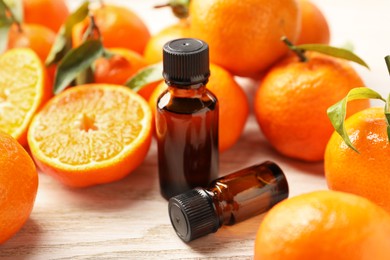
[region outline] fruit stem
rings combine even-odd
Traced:
[[[167,3],[165,4],[155,5],[154,8],[158,9],[159,8],[163,8],[172,6],[169,4],[171,3]]]
[[[159,8],[170,7],[175,16],[180,19],[187,18],[189,15],[189,8],[190,0],[168,0],[167,4],[155,5],[154,8]]]
[[[299,58],[301,62],[307,62],[308,60],[308,58],[304,55],[305,51],[296,47],[286,36],[282,36],[281,41],[282,41],[287,45],[289,49],[295,53]]]
[[[89,25],[83,36],[82,42],[84,42],[89,39],[94,39],[95,34],[95,32],[98,39],[101,39],[101,34],[99,29],[95,21],[95,18],[93,14],[91,14],[89,15],[90,21]]]

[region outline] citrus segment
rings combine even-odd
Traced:
[[[121,86],[113,85],[94,84],[94,85],[77,86],[62,93],[51,100],[34,119],[30,128],[28,139],[33,156],[42,171],[50,174],[69,186],[81,187],[114,181],[124,177],[137,167],[143,160],[149,148],[151,140],[151,112],[149,106],[143,98],[129,89]]]
[[[26,138],[28,126],[33,116],[39,108],[51,95],[46,82],[46,72],[38,56],[32,50],[19,48],[21,49],[13,49],[6,52],[0,56],[0,129],[14,137],[23,145],[27,144]]]

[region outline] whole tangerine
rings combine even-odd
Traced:
[[[124,7],[105,4],[99,8],[92,11],[96,25],[98,28],[102,37],[104,46],[107,48],[125,48],[130,49],[142,55],[145,47],[150,37],[150,33],[147,27],[141,18],[135,13],[129,9]],[[72,31],[72,36],[73,46],[76,47],[82,44],[83,36],[90,23],[90,18],[86,18],[85,20],[75,25]]]
[[[327,182],[330,189],[352,193],[365,197],[369,199],[390,212],[390,191],[388,187],[390,180],[390,146],[387,135],[387,126],[383,108],[376,107],[366,109],[355,114],[348,118],[345,123],[345,127],[353,145],[359,152],[358,153],[348,147],[338,134],[334,132],[329,141],[326,148],[324,163]]]
[[[18,232],[23,226],[28,219],[33,208],[38,187],[38,174],[36,168],[32,159],[20,144],[13,138],[9,135],[0,131],[0,217],[0,244],[2,244]]]
[[[236,75],[243,76],[256,76],[261,72],[268,68],[279,59],[286,55],[288,50],[280,40],[284,35],[294,42],[297,39],[300,27],[300,15],[299,8],[295,0],[249,0],[245,1],[227,0],[192,0],[189,7],[191,31],[194,37],[199,38],[207,42],[210,48],[210,58],[212,62],[223,67]]]
[[[329,44],[330,40],[330,31],[328,23],[326,18],[320,8],[309,0],[300,0],[299,3],[301,11],[301,28],[299,36],[296,44],[309,44],[314,43],[325,44]]]
[[[267,214],[259,227],[255,242],[255,260],[307,260],[311,259],[322,260],[372,260],[387,260],[390,253],[390,239],[389,235],[390,229],[390,217],[387,212],[370,201],[362,197],[347,193],[332,191],[316,191],[291,198],[281,202],[272,208]]]
[[[306,161],[323,161],[326,144],[333,132],[333,128],[327,116],[327,108],[343,98],[352,88],[364,86],[362,79],[346,61],[319,53],[307,52],[308,62],[301,62],[295,54],[281,61],[267,72],[256,93],[254,103],[254,111],[260,127],[266,138],[277,151],[286,156]],[[349,103],[347,116],[370,106],[368,100],[357,100]]]

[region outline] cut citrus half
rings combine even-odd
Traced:
[[[42,171],[54,177],[67,185],[75,187],[83,187],[115,181],[126,176],[142,163],[149,149],[151,141],[151,124],[152,116],[149,106],[143,98],[131,90],[123,86],[103,84],[92,84],[73,87],[52,98],[34,118],[29,129],[28,140],[32,154],[37,164]]]
[[[19,141],[23,146],[27,144],[27,130],[33,116],[44,102],[46,102],[51,95],[51,91],[47,82],[46,72],[44,67],[38,56],[30,49],[24,48],[16,48],[6,52],[0,56],[0,130],[4,131]]]

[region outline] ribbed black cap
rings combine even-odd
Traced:
[[[179,39],[173,40],[165,44],[163,50],[163,74],[164,78],[168,84],[173,84],[183,86],[183,87],[205,82],[206,84],[210,75],[209,64],[209,49],[207,43],[197,39],[188,38]]]
[[[220,226],[219,219],[212,201],[212,199],[204,189],[197,188],[171,198],[169,201],[168,209],[171,222],[177,234],[183,241],[188,242],[198,238],[217,231]]]

